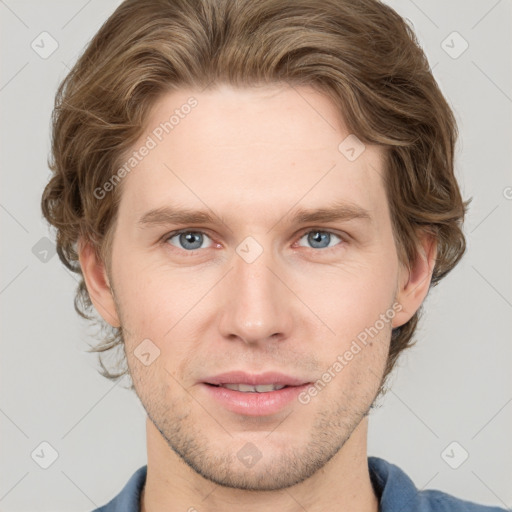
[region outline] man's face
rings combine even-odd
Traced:
[[[394,242],[383,180],[383,155],[379,147],[369,146],[354,160],[360,147],[350,152],[351,139],[339,146],[348,135],[329,99],[308,88],[291,88],[284,86],[238,89],[222,87],[206,92],[183,90],[167,94],[156,103],[135,152],[151,138],[157,143],[124,179],[117,223],[113,238],[110,280],[125,338],[126,354],[135,389],[148,415],[169,446],[195,471],[218,484],[247,489],[277,489],[303,481],[325,465],[357,430],[376,397],[387,358],[391,330],[397,319],[381,321],[395,302],[401,274]],[[305,385],[260,393],[212,386],[236,380],[245,383],[262,376],[259,383]],[[330,208],[343,205],[345,214],[336,219],[297,219],[296,212]],[[210,214],[212,221],[165,218],[163,209],[200,210]],[[161,126],[178,108],[182,114],[167,135]],[[325,383],[315,395],[308,390],[318,379]],[[198,102],[193,108],[181,108],[192,95]],[[366,330],[368,342],[355,341]],[[231,378],[220,375],[231,372],[243,372]],[[284,377],[264,374],[275,371]],[[343,357],[351,349],[353,358]]]

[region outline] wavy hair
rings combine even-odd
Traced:
[[[330,98],[349,130],[365,143],[379,145],[386,149],[385,184],[399,261],[408,266],[416,257],[420,233],[426,231],[437,239],[437,255],[430,286],[434,286],[457,264],[466,249],[462,225],[468,202],[463,201],[454,173],[454,149],[458,135],[455,117],[433,76],[427,60],[410,26],[390,7],[377,0],[141,0],[126,0],[107,19],[58,88],[52,118],[52,143],[49,167],[54,172],[42,195],[42,213],[56,231],[57,252],[64,265],[79,276],[74,306],[80,315],[94,321],[94,311],[78,261],[77,241],[82,237],[90,241],[100,257],[109,264],[109,247],[122,188],[117,187],[103,199],[93,193],[116,173],[125,156],[141,134],[150,109],[162,94],[183,87],[204,88],[223,83],[241,87],[263,84],[309,85]],[[89,351],[98,352],[102,375],[115,380],[128,372],[126,362],[113,373],[103,365],[101,354],[123,344],[123,328],[113,328],[99,320],[101,343]],[[402,351],[415,343],[413,337],[422,308],[406,324],[393,330],[383,382]]]

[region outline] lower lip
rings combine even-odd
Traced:
[[[307,389],[310,384],[306,384],[299,386],[289,386],[276,391],[257,393],[259,392],[241,392],[218,386],[201,383],[202,387],[206,389],[206,392],[227,409],[235,413],[250,416],[262,416],[274,414],[279,412],[298,397],[301,392]]]

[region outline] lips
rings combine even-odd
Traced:
[[[251,416],[268,416],[279,413],[289,408],[296,402],[298,395],[306,389],[311,383],[307,380],[277,372],[269,372],[261,374],[252,374],[239,371],[234,371],[209,377],[200,382],[200,387],[209,399],[213,399],[214,403],[238,415]]]
[[[254,386],[246,384],[214,384],[202,382],[200,385],[201,393],[204,393],[208,400],[213,400],[212,404],[213,408],[218,406],[237,415],[264,417],[282,413],[297,403],[298,396],[307,389],[310,384],[296,385],[285,385],[279,389],[272,391],[257,391],[259,386],[269,386],[274,387],[274,384],[263,384]],[[232,386],[238,387],[238,390],[231,389]],[[292,382],[295,379],[287,379]],[[245,388],[248,391],[240,391]],[[252,391],[255,387],[256,391]]]

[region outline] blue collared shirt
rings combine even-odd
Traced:
[[[435,490],[428,490],[418,491],[411,479],[397,466],[377,457],[369,456],[368,462],[371,481],[379,500],[379,512],[506,512],[506,509],[497,507],[480,505],[469,501],[462,500],[443,492]],[[142,466],[132,476],[120,493],[107,504],[92,512],[140,512],[140,497],[146,480],[147,466]]]

